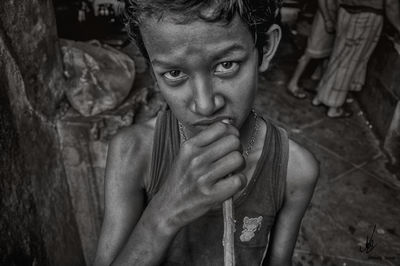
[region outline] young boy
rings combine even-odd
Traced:
[[[235,213],[235,247],[236,265],[291,265],[291,259],[301,221],[312,195],[318,172],[317,163],[310,153],[294,142],[289,140],[285,131],[265,120],[252,110],[258,82],[258,72],[266,71],[280,41],[280,28],[273,23],[279,10],[276,1],[260,0],[202,1],[130,0],[133,21],[129,21],[133,35],[149,62],[156,82],[169,107],[168,111],[160,113],[156,119],[124,129],[115,136],[110,145],[107,164],[105,186],[105,215],[94,265],[223,265],[223,223],[221,206],[224,200],[233,197]]]

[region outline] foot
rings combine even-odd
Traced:
[[[329,108],[328,112],[326,114],[327,117],[332,118],[346,118],[351,117],[353,113],[351,111],[347,111],[342,108],[343,107],[335,108],[331,107],[333,108]]]
[[[311,103],[313,106],[320,106],[322,104],[321,101],[316,98],[314,98]]]
[[[346,99],[346,103],[350,104],[354,102],[354,92],[349,92],[347,95]]]
[[[307,98],[307,93],[301,88],[295,85],[293,85],[289,84],[287,88],[287,92],[292,96],[298,99],[303,99]]]

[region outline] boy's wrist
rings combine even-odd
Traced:
[[[149,204],[142,214],[133,231],[130,236],[129,240],[120,252],[111,265],[137,265],[138,263],[141,265],[159,265],[163,255],[178,231],[175,227],[170,226],[167,222],[168,220],[167,216],[163,214],[161,208],[157,209],[156,204]]]
[[[174,219],[174,217],[171,217],[171,212],[164,210],[167,208],[161,208],[155,204],[156,199],[154,198],[149,204],[145,211],[145,212],[142,216],[148,217],[148,221],[151,228],[156,230],[156,232],[163,236],[167,237],[169,236],[173,236],[179,231],[181,227]]]

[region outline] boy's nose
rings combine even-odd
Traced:
[[[223,107],[224,103],[224,99],[222,95],[215,93],[212,82],[206,82],[202,80],[198,80],[194,85],[193,93],[193,97],[191,105],[191,111],[203,116],[210,116]]]

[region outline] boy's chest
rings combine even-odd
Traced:
[[[191,224],[183,228],[175,238],[169,249],[164,265],[223,265],[223,248],[222,244],[223,232],[223,219],[221,211],[211,211]],[[260,265],[266,251],[268,247],[270,231],[275,221],[275,215],[272,208],[265,208],[266,203],[255,202],[253,197],[251,202],[246,200],[239,206],[235,208],[235,233],[234,235],[236,266],[244,265],[249,266],[256,265]]]

